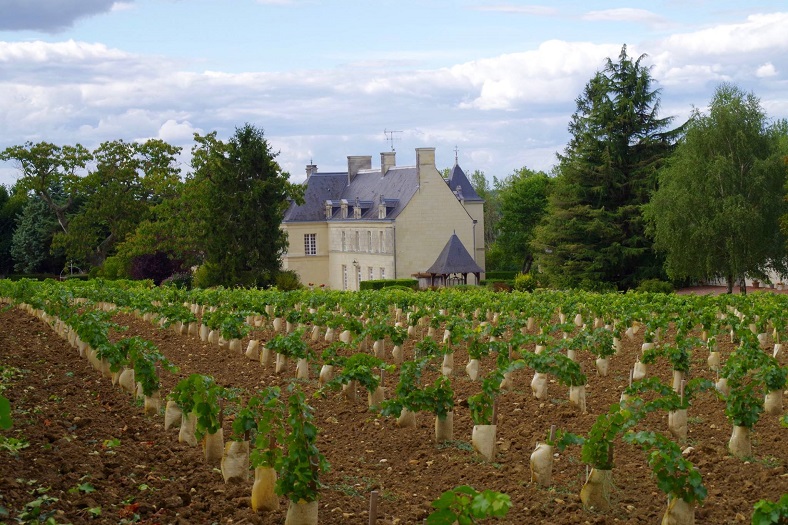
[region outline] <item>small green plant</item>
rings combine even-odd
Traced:
[[[754,506],[754,511],[752,517],[752,525],[783,525],[788,522],[788,493],[782,495],[778,501],[774,502],[765,499],[757,502]]]
[[[111,449],[120,446],[121,442],[121,440],[117,438],[112,438],[103,441],[102,446],[105,449]]]
[[[459,525],[471,525],[481,520],[489,518],[501,518],[506,516],[511,506],[511,501],[509,495],[489,490],[479,492],[466,484],[444,492],[439,498],[431,503],[436,510],[427,517],[426,525],[451,525],[455,523]]]
[[[250,461],[253,467],[275,467],[280,460],[282,452],[277,443],[281,442],[284,436],[285,405],[281,399],[279,387],[271,386],[260,392],[247,403],[247,407],[253,404],[253,409],[257,411],[256,420],[254,448],[250,455]],[[233,425],[234,433],[241,430],[240,424],[236,425],[238,418]],[[244,428],[249,426],[244,424]]]
[[[332,380],[326,383],[321,390],[331,389],[335,390],[338,389],[343,385],[355,381],[370,393],[373,393],[378,387],[380,383],[380,370],[388,371],[393,370],[393,365],[388,365],[383,361],[371,355],[363,353],[356,353],[346,359],[340,373],[336,374]]]
[[[691,462],[684,458],[678,445],[660,434],[642,431],[626,433],[623,437],[624,441],[631,444],[637,444],[647,452],[649,465],[652,469],[657,480],[658,487],[671,498],[677,498],[689,503],[697,502],[702,503],[706,497],[707,491],[703,485],[701,475]]]
[[[277,469],[279,476],[276,483],[276,493],[287,497],[290,501],[297,502],[301,501],[308,502],[315,501],[318,497],[321,486],[319,479],[320,474],[326,471],[331,467],[323,455],[319,453],[316,444],[318,429],[314,423],[313,409],[306,403],[304,393],[291,384],[289,388],[290,394],[288,399],[286,421],[290,429],[284,439],[287,451],[278,462]]]
[[[29,443],[23,438],[14,438],[10,437],[0,436],[0,450],[4,450],[8,452],[14,456],[18,456],[20,450],[24,449],[29,447]]]

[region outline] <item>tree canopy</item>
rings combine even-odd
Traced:
[[[785,211],[783,188],[786,181],[786,163],[780,146],[785,140],[785,126],[770,125],[757,97],[730,84],[721,84],[715,92],[706,113],[695,110],[687,126],[686,134],[659,176],[660,185],[646,211],[657,248],[665,253],[667,273],[673,277],[687,277],[701,279],[724,277],[731,292],[735,280],[743,280],[745,276],[759,277],[772,268],[785,273],[785,243],[779,227],[779,218]]]
[[[515,269],[525,273],[529,272],[534,259],[531,245],[535,229],[546,213],[549,193],[553,181],[544,172],[537,172],[523,167],[501,181],[496,180],[496,191],[500,205],[500,219],[497,225],[497,237],[494,242],[494,249],[499,255],[501,269]]]
[[[663,263],[653,251],[651,240],[646,237],[641,208],[648,200],[650,192],[656,188],[657,170],[671,151],[677,131],[667,130],[672,118],[659,118],[659,90],[653,89],[650,69],[642,64],[645,54],[634,60],[628,56],[624,45],[616,63],[608,58],[605,68],[592,78],[576,101],[577,109],[573,115],[569,127],[571,138],[559,162],[546,218],[536,230],[533,246],[539,268],[553,286],[565,288],[634,287],[640,280],[661,276]]]
[[[282,171],[275,158],[278,154],[271,151],[262,129],[247,124],[239,128],[227,143],[218,140],[215,133],[195,137],[197,144],[192,150],[195,183],[203,186],[207,204],[204,208],[205,259],[209,282],[213,284],[259,286],[271,284],[281,267],[281,257],[287,247],[287,236],[280,226],[290,199],[301,200],[303,188],[290,183],[288,173]]]

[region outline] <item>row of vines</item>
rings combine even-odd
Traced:
[[[581,292],[496,293],[446,290],[426,293],[398,290],[353,293],[305,290],[290,292],[232,289],[186,290],[127,282],[0,282],[0,296],[45,321],[112,382],[143,400],[145,413],[155,416],[163,412],[165,428],[178,427],[180,442],[202,444],[208,464],[220,464],[225,482],[244,481],[254,472],[251,503],[256,512],[278,508],[278,493],[290,501],[287,523],[316,523],[321,477],[331,462],[316,449],[320,431],[300,381],[317,381],[317,396],[340,395],[353,404],[361,388],[371,409],[396,420],[397,427],[414,428],[419,412],[434,415],[436,443],[453,439],[456,398],[451,380],[461,374],[478,385],[476,393],[462,400],[474,421],[470,442],[485,461],[496,460],[498,397],[514,388],[514,374],[529,370],[532,397],[547,401],[558,385],[577,414],[589,413],[585,390],[596,376],[605,377],[624,340],[643,341],[618,404],[594,407],[596,422],[582,432],[548,427],[530,457],[531,483],[550,487],[555,456],[577,445],[589,472],[579,495],[586,510],[604,513],[610,509],[616,445],[638,446],[667,500],[663,523],[694,523],[695,507],[708,497],[701,474],[688,458],[687,429],[694,400],[700,396],[715,396],[730,423],[729,453],[745,462],[754,456],[752,432],[761,417],[775,417],[788,427],[783,405],[788,369],[781,365],[782,343],[788,335],[788,296],[773,294],[738,296],[686,296],[655,294],[597,294]],[[187,337],[195,337],[295,379],[286,390],[271,386],[250,393],[220,385],[210,376],[195,373],[183,378],[163,397],[159,375],[178,371],[151,342],[138,337],[121,337],[124,327],[115,321],[117,312],[131,314]],[[511,504],[501,494],[470,492],[481,503],[458,510],[446,502],[463,501],[461,489],[438,500],[427,523],[445,523],[504,515]],[[752,515],[755,523],[777,523],[786,518],[788,500],[780,503],[761,502]],[[665,382],[649,373],[650,365],[668,363],[673,380]],[[225,413],[232,413],[232,431],[226,443],[222,428]],[[655,428],[653,414],[667,414],[667,428]],[[592,355],[594,370],[584,370],[579,356]],[[456,363],[454,358],[459,349],[468,362]],[[732,343],[733,351],[721,352],[722,342]],[[697,367],[699,355],[706,366],[702,373]]]

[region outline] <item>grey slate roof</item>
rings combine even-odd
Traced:
[[[474,189],[468,178],[458,164],[455,164],[448,179],[448,185],[453,192],[456,192],[458,186],[460,187],[463,201],[481,201],[483,200]]]
[[[350,185],[347,184],[347,173],[314,173],[307,179],[303,205],[298,206],[292,203],[285,214],[284,222],[325,221],[325,204],[328,199],[334,204],[334,214],[331,220],[354,220],[352,209],[358,199],[363,211],[361,219],[368,220],[378,220],[378,206],[383,198],[387,208],[387,219],[394,219],[405,207],[418,189],[418,178],[416,167],[390,167],[383,177],[379,169],[361,170],[353,179]],[[348,219],[340,219],[339,203],[344,198],[348,203]]]
[[[479,273],[484,272],[474,260],[455,233],[450,238],[446,245],[434,263],[426,272],[427,273],[438,275],[446,275],[456,273],[466,274],[469,273]]]

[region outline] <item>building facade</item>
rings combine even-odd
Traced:
[[[416,166],[396,166],[394,151],[381,153],[380,168],[372,168],[372,156],[348,156],[348,172],[319,173],[315,165],[308,165],[304,201],[302,205],[291,204],[285,215],[282,227],[288,234],[289,248],[283,259],[283,268],[296,271],[304,284],[323,285],[333,289],[358,290],[362,280],[408,278],[427,269],[433,264],[452,234],[456,235],[480,267],[484,268],[483,203],[462,171],[456,163],[449,178],[445,180],[435,167],[435,148],[416,148]]]

